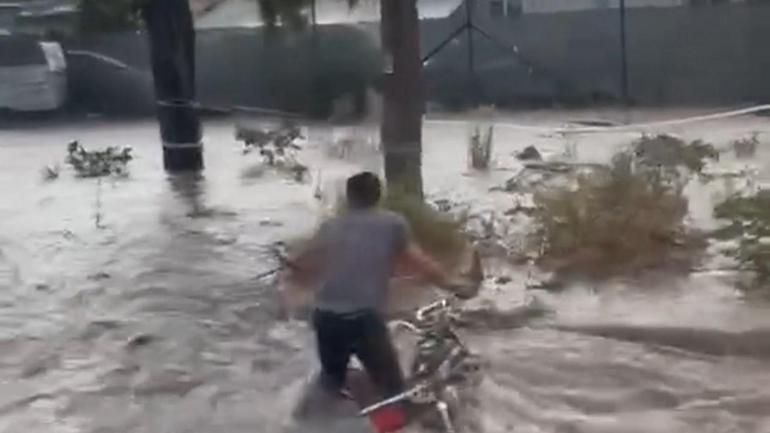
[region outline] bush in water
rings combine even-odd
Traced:
[[[691,239],[684,226],[684,219],[688,211],[688,202],[679,189],[671,186],[670,182],[656,169],[634,168],[634,158],[629,152],[616,155],[610,167],[596,168],[586,174],[579,174],[573,185],[545,188],[535,194],[538,248],[541,252],[541,261],[561,263],[562,269],[597,277],[627,267],[645,266],[662,262],[673,249],[689,244]]]
[[[91,151],[87,150],[77,141],[72,141],[68,146],[68,155],[65,161],[75,170],[77,177],[98,177],[114,175],[122,176],[127,174],[127,165],[133,158],[131,154],[131,147],[126,147],[120,148],[112,146],[102,150],[95,150]]]
[[[410,194],[402,192],[400,188],[390,188],[381,203],[381,207],[403,216],[409,224],[413,235],[417,243],[427,252],[448,266],[453,266],[464,260],[469,246],[467,237],[463,231],[463,221],[452,218],[449,214],[439,210]],[[332,214],[339,214],[345,211],[345,205],[344,200],[335,204]],[[297,248],[307,241],[307,237],[291,241],[292,248]]]
[[[704,167],[707,159],[719,161],[719,153],[713,145],[697,140],[689,143],[675,136],[663,134],[652,136],[646,134],[632,144],[635,159],[641,164],[666,170],[666,174],[676,174],[672,171],[679,167],[684,167],[695,173],[700,173]]]
[[[471,250],[461,230],[461,224],[455,221],[447,215],[436,210],[413,196],[391,190],[381,204],[383,208],[393,211],[403,216],[411,226],[412,234],[419,245],[448,268],[455,271],[460,267],[469,264],[464,262],[470,257],[470,269],[462,274],[476,283],[484,278],[480,257]],[[397,269],[396,278],[393,282],[389,310],[398,312],[405,306],[402,302],[408,303],[417,293],[410,284],[421,283],[410,279],[414,276],[409,269]],[[292,309],[299,310],[309,305],[312,297],[312,291],[308,289],[318,282],[306,281],[289,278],[283,281],[283,293]],[[286,240],[284,244],[287,255],[292,256],[303,248],[314,235],[309,235]],[[337,204],[336,213],[344,212],[344,204]],[[406,277],[406,282],[402,284],[397,281]]]
[[[729,221],[729,225],[715,233],[716,236],[738,238],[738,245],[728,251],[737,259],[742,269],[750,271],[755,278],[746,286],[751,288],[770,287],[770,190],[766,190],[749,197],[732,197],[721,203],[715,207],[715,217]]]
[[[246,128],[241,126],[236,127],[236,139],[244,143],[244,154],[248,154],[255,150],[257,150],[264,164],[270,167],[282,169],[291,173],[298,182],[303,181],[308,168],[297,161],[297,155],[301,148],[295,141],[303,137],[299,127],[292,122],[284,121],[277,129]]]
[[[732,147],[735,154],[736,158],[742,159],[747,158],[751,158],[755,156],[759,143],[759,133],[754,133],[749,137],[742,138],[732,142]]]
[[[465,237],[462,232],[462,223],[451,218],[448,214],[440,212],[420,199],[411,195],[392,188],[387,194],[382,203],[383,207],[402,216],[408,221],[415,239],[420,246],[433,256],[450,266],[458,264],[462,259],[468,246]]]

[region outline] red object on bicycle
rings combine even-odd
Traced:
[[[392,405],[390,406],[386,406],[370,413],[369,416],[372,423],[379,433],[389,433],[398,431],[405,427],[406,423],[406,417],[402,408],[398,405]]]

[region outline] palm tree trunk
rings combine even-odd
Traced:
[[[163,145],[164,167],[170,171],[179,171],[200,170],[203,166],[200,122],[193,104],[195,100],[195,34],[192,17],[187,0],[150,0],[143,3],[141,7],[142,15],[147,26],[155,91],[158,102],[158,117]]]
[[[415,0],[381,0],[381,35],[388,66],[384,79],[384,110],[381,128],[381,138],[385,155],[385,175],[389,186],[421,198],[423,193],[421,168],[422,164],[422,124],[423,102],[422,70],[420,46],[419,18]]]

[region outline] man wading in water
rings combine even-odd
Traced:
[[[350,357],[354,355],[361,361],[369,377],[383,398],[401,394],[406,388],[396,351],[391,340],[384,317],[388,294],[389,282],[397,267],[404,267],[424,276],[432,283],[449,291],[458,292],[462,285],[452,283],[447,274],[438,263],[423,252],[411,238],[408,223],[400,215],[377,208],[381,195],[381,184],[377,176],[367,171],[348,178],[346,188],[348,209],[342,214],[324,223],[315,238],[293,261],[293,278],[305,280],[312,276],[320,276],[321,283],[315,298],[315,308],[312,320],[316,335],[321,369],[321,384],[328,391],[337,395],[344,395]]]

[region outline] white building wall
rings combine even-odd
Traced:
[[[619,8],[620,0],[523,0],[523,13],[546,13],[572,11],[609,8]],[[626,0],[626,7],[670,7],[681,6],[689,4],[690,0]]]

